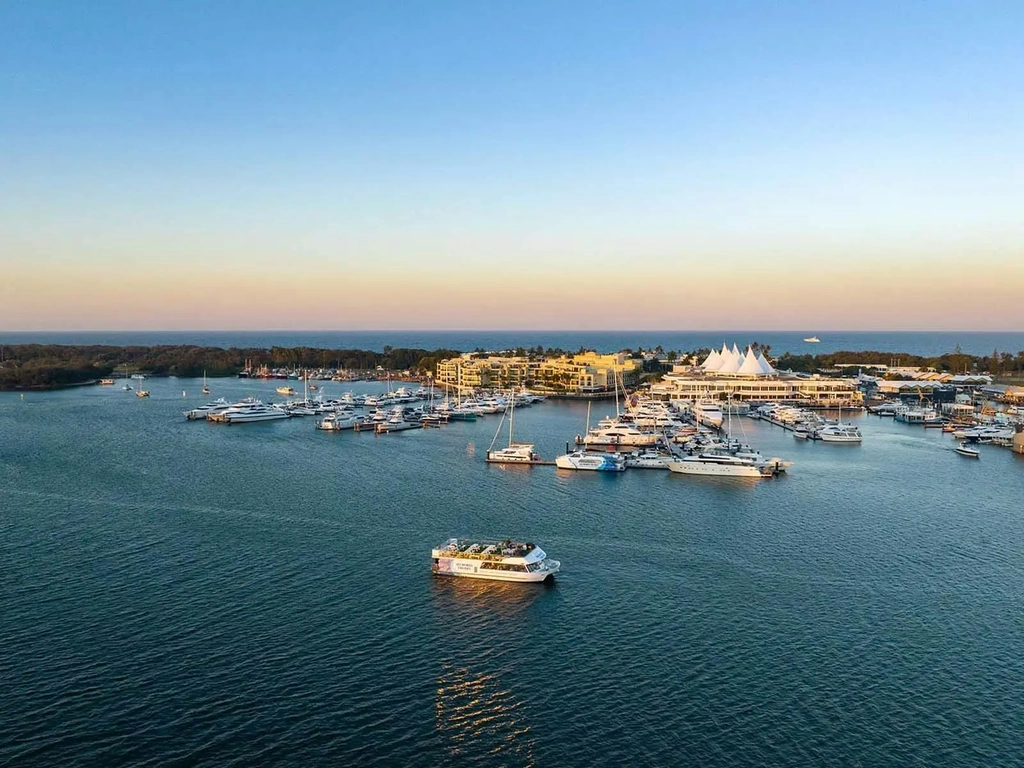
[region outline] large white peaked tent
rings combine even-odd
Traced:
[[[713,372],[718,370],[722,362],[721,355],[716,350],[712,350],[703,363],[702,367],[705,372]]]
[[[726,374],[738,372],[743,361],[737,347],[734,345],[732,351],[724,346],[723,360],[721,365],[717,370],[718,373]]]
[[[770,364],[764,356],[760,349],[757,354],[758,361],[765,375],[769,375],[774,374],[777,372]]]
[[[745,375],[764,375],[765,371],[763,370],[757,357],[749,345],[748,349],[743,357],[743,361],[737,371],[738,374]]]

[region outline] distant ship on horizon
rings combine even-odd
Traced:
[[[819,343],[820,339],[819,338],[815,336],[811,336],[811,337],[804,338],[803,341],[809,343]]]

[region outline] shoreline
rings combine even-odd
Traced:
[[[479,350],[464,353],[457,349],[394,348],[386,345],[382,351],[305,346],[256,348],[180,345],[137,346],[28,344],[0,346],[0,391],[54,391],[71,387],[95,385],[100,378],[118,378],[129,373],[143,373],[148,377],[219,378],[237,376],[242,372],[271,371],[275,378],[296,378],[299,371],[316,372],[316,379],[328,372],[364,379],[420,380],[437,375],[438,362],[462,356],[490,354]],[[760,348],[778,370],[799,373],[819,373],[853,378],[859,371],[929,369],[942,373],[966,373],[991,375],[995,383],[1018,384],[1024,380],[1024,350],[980,355],[964,354],[959,348],[931,357],[879,350],[843,350],[817,353],[772,355],[769,344]],[[644,373],[657,375],[670,372],[674,364],[703,355],[710,349],[672,350],[635,348],[618,350],[642,362]],[[494,353],[534,359],[572,357],[580,352],[536,346]],[[599,392],[544,392],[558,399],[601,400],[610,394]]]

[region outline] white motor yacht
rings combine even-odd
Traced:
[[[385,421],[376,423],[375,430],[377,434],[382,434],[422,428],[423,426],[422,422],[411,422],[406,420],[401,406],[396,406]]]
[[[217,400],[184,412],[183,415],[190,420],[205,420],[208,415],[226,410],[230,405],[223,397]]]
[[[353,429],[358,425],[366,424],[366,417],[350,412],[341,412],[332,414],[326,416],[316,424],[316,428],[325,431],[341,431]]]
[[[774,473],[767,465],[755,463],[735,456],[712,453],[703,453],[671,462],[667,465],[670,471],[683,474],[757,478],[770,476]]]
[[[713,401],[703,400],[694,404],[691,409],[694,419],[698,425],[708,426],[716,429],[720,429],[724,420],[724,415],[719,403]]]
[[[232,405],[228,408],[217,413],[212,413],[207,416],[208,420],[228,424],[258,422],[285,419],[289,418],[289,414],[283,409],[265,404],[258,400],[249,399]]]
[[[844,443],[858,443],[862,442],[862,436],[859,430],[856,426],[848,424],[830,424],[818,430],[818,436],[823,442]]]
[[[673,456],[656,451],[634,451],[625,456],[625,463],[627,468],[653,469],[667,469],[669,462],[673,461]]]
[[[645,432],[630,424],[625,424],[612,419],[604,419],[596,428],[592,429],[584,436],[577,436],[576,443],[588,446],[651,446],[659,443],[662,436],[657,433]]]

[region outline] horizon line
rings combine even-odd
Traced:
[[[996,330],[976,329],[865,329],[819,328],[814,330],[795,328],[731,329],[657,328],[633,329],[582,329],[560,328],[527,329],[475,328],[393,328],[337,329],[324,328],[294,329],[261,328],[255,329],[229,328],[198,328],[182,329],[161,328],[153,329],[33,329],[0,330],[0,336],[19,334],[49,334],[152,333],[344,333],[356,334],[375,333],[509,333],[580,333],[699,333],[703,334],[718,333],[736,334],[743,333],[855,333],[874,334],[897,333],[961,333],[984,334],[1024,334],[1024,330],[1000,329]]]

